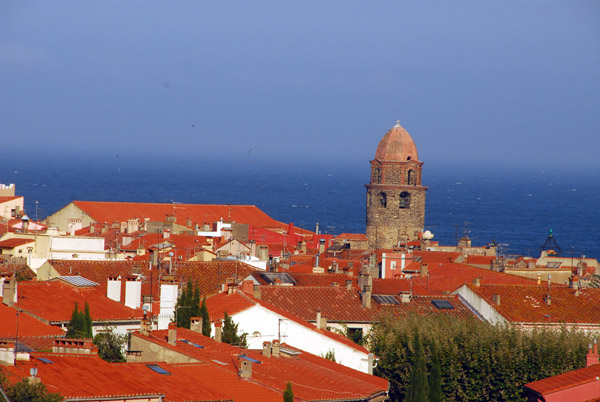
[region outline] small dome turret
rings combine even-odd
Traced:
[[[418,154],[417,149],[413,140],[409,133],[400,125],[398,120],[396,125],[391,128],[384,136],[380,142],[376,150],[375,159],[382,161],[395,161],[402,162],[410,160],[418,161]]]

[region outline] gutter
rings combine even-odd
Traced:
[[[91,401],[115,401],[120,400],[120,401],[136,399],[146,399],[157,398],[162,402],[165,396],[164,394],[142,394],[140,395],[127,395],[108,397],[110,396],[104,397],[93,396],[87,397],[76,397],[70,398],[66,397],[63,402]]]

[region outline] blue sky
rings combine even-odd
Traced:
[[[235,161],[286,161],[299,164],[341,163],[367,166],[381,137],[398,120],[413,135],[422,161],[432,165],[503,166],[513,165],[558,166],[598,169],[600,113],[600,3],[596,1],[362,1],[226,1],[116,1],[4,2],[0,16],[0,136],[18,153],[64,158],[74,155],[88,157],[188,158]]]

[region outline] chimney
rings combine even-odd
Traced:
[[[279,357],[280,351],[280,341],[277,339],[272,341],[272,356],[277,357]]]
[[[365,291],[361,293],[362,303],[362,307],[369,309],[371,308],[371,291],[369,290],[370,291]]]
[[[321,312],[320,310],[316,310],[316,325],[317,329],[320,329],[321,327]]]
[[[222,342],[222,325],[223,325],[222,321],[218,320],[217,322],[216,320],[214,324],[215,328],[215,336],[214,338],[216,342]]]
[[[141,282],[135,277],[127,277],[125,285],[125,302],[124,304],[128,307],[135,309],[140,307],[141,299]]]
[[[321,321],[320,328],[326,330],[327,330],[327,316],[325,315],[321,315]]]
[[[115,301],[120,302],[121,298],[121,276],[109,276],[107,282],[107,298]]]
[[[89,228],[90,234],[95,234],[95,224],[91,223],[93,224],[90,224]]]
[[[319,254],[321,254],[325,252],[325,239],[320,239],[319,242]]]
[[[551,274],[548,274],[547,285],[548,283],[548,288],[552,287],[551,286]]]
[[[586,356],[586,367],[589,367],[593,365],[599,364],[600,361],[599,358],[597,347],[598,347],[597,340],[598,339],[594,338],[593,343],[593,352],[592,349],[592,344],[589,345],[589,351],[587,355]]]
[[[98,350],[94,345],[91,339],[83,339],[61,338],[55,338],[53,341],[52,353],[65,353],[88,354],[97,354]]]
[[[477,287],[480,287],[481,283],[481,278],[479,277],[477,277],[473,279],[473,285]]]
[[[538,273],[537,276],[537,284],[540,285],[541,285],[541,273]]]
[[[151,327],[150,320],[147,316],[147,313],[144,309],[144,316],[140,324],[140,334],[143,336],[149,336],[151,331]]]
[[[40,384],[41,383],[41,379],[42,378],[36,377],[38,373],[38,369],[37,367],[33,367],[31,368],[30,369],[30,376],[28,377],[27,378],[28,383],[32,385]]]
[[[252,280],[246,280],[242,282],[240,287],[239,288],[242,292],[248,294],[252,294],[254,289],[254,284]]]
[[[192,227],[193,223],[191,219],[191,218],[188,217],[186,220],[186,226],[191,227]]]
[[[263,346],[262,355],[266,357],[270,357],[271,355],[271,343],[267,341],[265,341],[264,343],[263,341]]]
[[[544,302],[549,306],[551,306],[551,296],[549,292],[548,292],[544,298]]]
[[[255,286],[254,284],[254,296],[255,298],[260,300],[261,298],[261,290],[260,285],[256,284]]]
[[[347,290],[351,290],[352,288],[352,280],[346,280],[346,288]]]
[[[314,267],[319,267],[319,264],[320,254],[317,254],[315,257],[315,263]]]
[[[320,223],[316,222],[315,228],[315,232],[318,236],[319,232],[319,224]]]
[[[410,292],[401,292],[399,295],[403,303],[409,303],[411,300],[412,296]]]
[[[14,277],[9,280],[3,283],[3,298],[2,303],[9,307],[13,306],[17,299],[17,294],[16,281]]]
[[[495,304],[500,305],[501,303],[501,298],[499,294],[493,294],[492,299]]]
[[[168,344],[172,346],[176,346],[177,330],[177,324],[173,322],[170,322],[168,326]]]
[[[421,276],[426,277],[428,276],[428,264],[426,263],[421,262],[420,273]]]
[[[373,353],[369,353],[368,356],[368,374],[372,375],[373,373],[374,359],[374,355]]]
[[[239,373],[238,373],[240,378],[251,378],[252,376],[252,362],[242,357],[241,356],[240,368]]]
[[[27,233],[29,228],[29,217],[26,215],[25,215],[21,218],[22,222],[22,229],[23,233]]]
[[[191,331],[199,333],[203,333],[202,329],[203,325],[203,318],[201,317],[191,317],[190,328]]]

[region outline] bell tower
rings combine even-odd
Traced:
[[[422,168],[423,162],[419,161],[416,146],[410,134],[398,123],[383,136],[376,150],[375,159],[371,161],[371,177],[370,184],[365,185],[367,190],[366,209],[366,234],[371,248],[393,248],[399,244],[418,239],[424,227],[426,187],[422,185]]]

